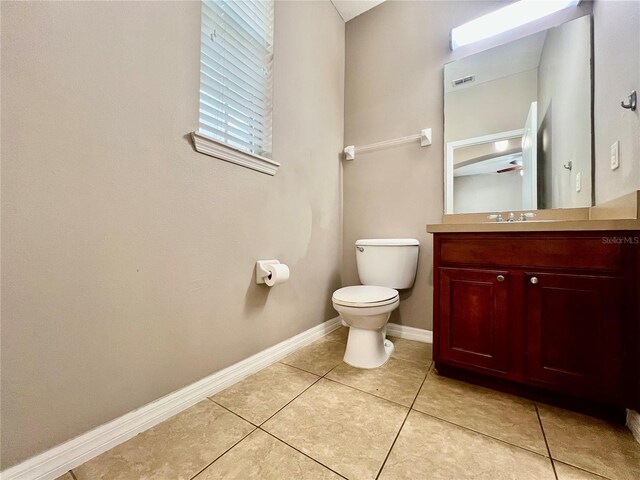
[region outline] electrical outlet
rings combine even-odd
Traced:
[[[615,141],[611,146],[611,170],[616,170],[619,166],[619,141]]]
[[[581,172],[577,172],[576,175],[576,192],[580,192],[581,190]]]

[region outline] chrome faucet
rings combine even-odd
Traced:
[[[521,212],[518,221],[519,221],[523,222],[527,220],[527,218],[533,218],[537,216],[538,215],[532,212]]]
[[[524,222],[529,218],[533,218],[537,216],[534,212],[521,212],[516,220],[516,215],[514,212],[510,212],[507,217],[507,219],[504,219],[501,213],[492,214],[487,216],[487,219],[491,220],[495,220],[497,222]]]

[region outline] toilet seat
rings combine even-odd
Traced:
[[[368,308],[382,306],[392,304],[399,300],[399,295],[397,290],[387,287],[364,285],[359,286],[353,286],[341,288],[333,293],[332,300],[334,304],[354,308]]]

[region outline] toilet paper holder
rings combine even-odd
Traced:
[[[256,284],[265,284],[265,278],[269,278],[271,274],[267,269],[268,265],[277,264],[281,263],[277,260],[260,260],[256,262]]]

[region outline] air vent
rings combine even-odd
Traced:
[[[473,75],[469,75],[452,81],[452,86],[457,87],[461,85],[473,82],[475,80],[475,76]]]

